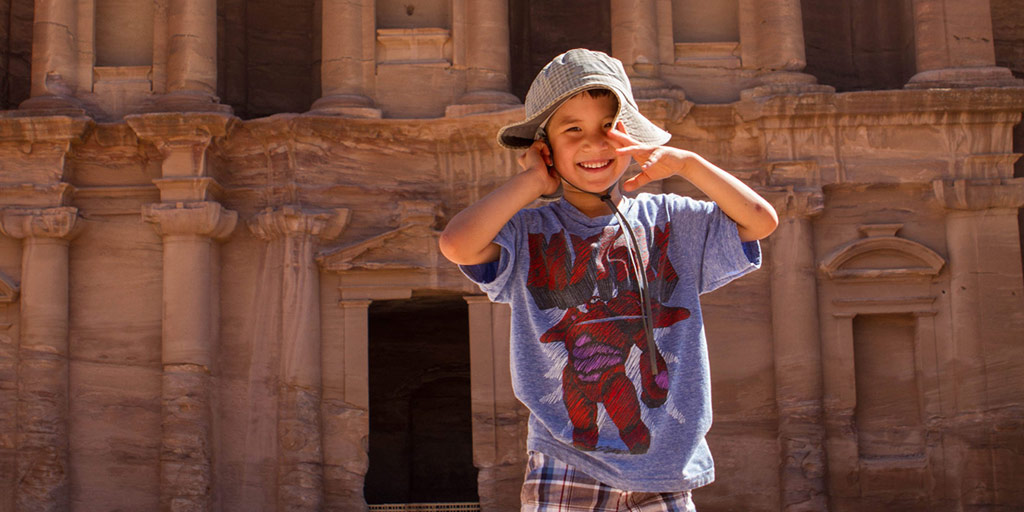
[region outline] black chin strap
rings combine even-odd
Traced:
[[[659,371],[657,361],[657,347],[654,340],[653,327],[653,318],[649,288],[638,241],[630,223],[611,198],[611,193],[618,184],[614,184],[602,193],[590,192],[574,185],[561,176],[561,179],[576,189],[596,196],[613,211],[623,232],[629,235],[627,241],[630,264],[635,276],[642,309],[642,320],[647,342],[647,349],[650,359],[651,372],[652,376],[658,375]]]
[[[659,371],[657,361],[657,347],[654,340],[652,321],[653,317],[648,283],[637,238],[629,222],[611,198],[611,193],[615,186],[615,184],[602,194],[595,194],[614,212],[623,231],[628,234],[628,251],[630,262],[635,275],[642,308],[642,320],[647,342],[647,349],[650,359],[652,377],[658,375]]]

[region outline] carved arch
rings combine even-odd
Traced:
[[[878,279],[935,276],[940,272],[946,260],[936,252],[920,243],[894,236],[863,238],[841,246],[824,258],[819,268],[831,279]],[[875,262],[870,261],[872,257],[883,254],[888,255],[891,264],[879,265]]]

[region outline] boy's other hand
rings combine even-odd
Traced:
[[[663,179],[680,173],[685,166],[687,159],[693,156],[692,152],[666,146],[654,146],[641,144],[618,127],[608,131],[609,138],[618,146],[616,153],[620,155],[633,157],[640,163],[642,171],[624,182],[623,189],[629,193],[651,182]]]
[[[537,140],[524,152],[516,160],[524,171],[523,174],[530,176],[541,187],[542,191],[539,195],[550,195],[556,193],[561,182],[560,178],[553,166],[553,159],[548,145],[543,141]]]

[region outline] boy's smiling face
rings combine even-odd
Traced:
[[[618,106],[616,96],[609,91],[607,94],[592,95],[585,91],[564,102],[552,116],[547,126],[547,132],[555,168],[573,187],[578,187],[590,192],[602,193],[617,182],[628,166],[631,157],[616,155],[616,146],[606,133],[613,127]]]

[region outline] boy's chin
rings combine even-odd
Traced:
[[[617,181],[606,185],[600,185],[590,184],[579,187],[572,187],[576,192],[594,195],[602,195],[615,187],[618,182]]]

